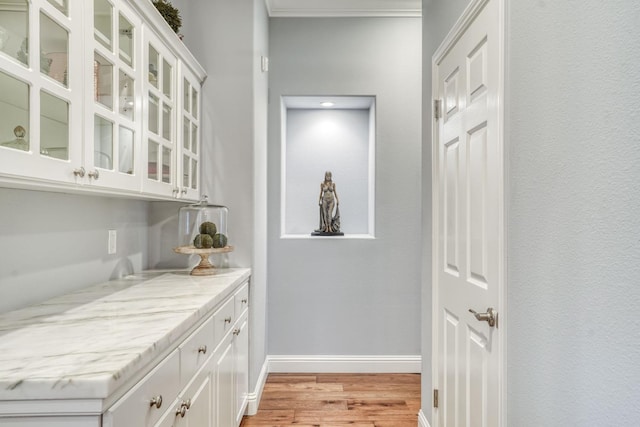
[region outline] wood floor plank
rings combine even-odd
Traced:
[[[250,417],[244,417],[241,427],[285,427],[289,426],[304,427],[417,427],[417,415],[420,408],[420,374],[308,374],[270,374],[265,385],[257,415]]]

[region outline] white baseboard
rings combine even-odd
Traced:
[[[430,427],[430,425],[423,412],[421,408],[418,415],[418,423],[419,427]]]
[[[267,359],[269,367],[269,372],[276,373],[370,373],[421,373],[421,356],[329,356],[325,355],[317,356],[271,355]]]
[[[247,407],[245,413],[250,416],[256,415],[261,398],[262,393],[266,382],[269,371],[269,364],[268,360],[265,360],[258,378],[254,391],[248,394],[247,403]]]

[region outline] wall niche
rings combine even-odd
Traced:
[[[375,96],[283,96],[281,106],[281,238],[374,238],[375,182]],[[341,231],[345,233],[344,237],[311,237],[310,233],[319,227],[319,205],[320,184],[324,179],[325,171],[331,171],[340,203]]]

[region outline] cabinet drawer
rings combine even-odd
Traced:
[[[197,371],[206,361],[212,353],[215,345],[214,340],[214,323],[213,318],[210,318],[192,334],[188,337],[180,347],[180,386],[184,387]]]
[[[142,427],[153,426],[175,400],[180,389],[179,380],[180,359],[178,350],[175,350],[148,374],[131,390],[110,408],[105,413],[103,419],[103,427]],[[153,399],[161,400],[161,404],[151,405]]]
[[[216,347],[220,341],[224,338],[225,334],[230,330],[235,320],[234,315],[234,298],[230,298],[224,302],[223,306],[214,313],[213,317],[214,321],[215,339]]]
[[[248,307],[249,301],[249,287],[247,282],[238,290],[234,296],[234,301],[235,307],[234,312],[236,318],[239,318],[242,314]]]

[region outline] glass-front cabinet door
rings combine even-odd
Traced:
[[[177,132],[176,121],[178,104],[177,100],[178,92],[176,87],[177,59],[160,42],[153,34],[146,33],[143,57],[145,61],[145,72],[143,88],[145,99],[144,113],[147,125],[143,132],[143,148],[142,156],[145,161],[143,175],[143,192],[156,194],[162,196],[179,197],[180,191],[176,173]]]
[[[142,177],[140,157],[141,147],[142,58],[138,46],[141,35],[139,18],[122,2],[113,2],[109,0],[86,0],[88,8],[86,20],[92,24],[92,36],[86,42],[85,56],[88,60],[85,69],[88,77],[85,81],[85,142],[84,162],[92,185],[136,192],[140,190]]]
[[[201,166],[200,161],[201,157],[200,128],[200,85],[197,80],[189,70],[181,63],[181,82],[180,110],[181,114],[180,118],[182,131],[180,137],[178,167],[178,172],[180,192],[180,197],[192,199],[198,199],[200,191],[200,170]]]
[[[82,56],[82,14],[79,2],[68,2],[64,0],[1,0],[0,5],[0,175],[7,177],[18,176],[41,180],[74,183],[82,173]]]

